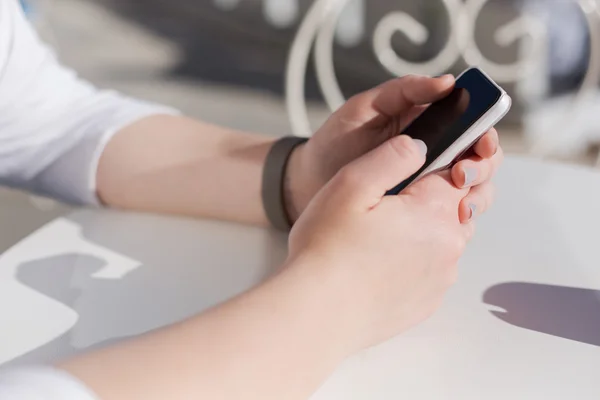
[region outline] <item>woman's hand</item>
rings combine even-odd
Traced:
[[[404,331],[426,319],[438,308],[447,289],[455,282],[457,275],[457,263],[474,231],[473,222],[462,224],[459,215],[463,212],[459,207],[469,194],[469,189],[455,187],[448,174],[430,176],[414,184],[398,196],[383,196],[400,181],[411,176],[424,162],[423,144],[401,135],[386,142],[368,154],[344,167],[313,200],[292,231],[290,239],[290,260],[311,259],[313,267],[323,271],[330,288],[330,296],[340,306],[335,317],[342,326],[350,327],[345,332],[353,332],[349,348],[355,350],[376,344]],[[477,193],[481,213],[489,202],[486,191]]]
[[[287,208],[291,218],[296,220],[317,192],[347,164],[369,152],[391,138],[399,134],[431,103],[441,99],[449,94],[455,83],[454,76],[448,75],[438,78],[411,75],[389,81],[373,89],[355,96],[334,113],[306,144],[300,147],[293,153],[289,163],[286,193]],[[480,204],[483,198],[489,195],[490,188],[487,184],[502,161],[502,150],[499,145],[497,132],[493,128],[475,145],[472,157],[457,163],[453,168],[451,176],[456,187],[485,187],[473,191],[472,196],[461,204],[461,221],[467,221],[473,209],[477,215],[486,204]],[[402,180],[396,177],[396,184]]]
[[[450,175],[432,175],[411,186],[400,195],[385,197],[386,191],[414,173],[424,162],[424,154],[418,143],[404,135],[390,140],[342,169],[313,200],[294,228],[290,238],[290,253],[286,268],[262,285],[198,316],[119,345],[77,357],[60,365],[105,400],[160,399],[307,399],[340,362],[356,351],[381,342],[423,321],[437,309],[448,287],[457,279],[457,262],[473,232],[473,223],[460,224],[459,207],[470,190],[451,184]],[[485,193],[480,193],[482,205],[489,203]]]

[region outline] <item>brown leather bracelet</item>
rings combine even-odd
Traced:
[[[298,137],[289,136],[276,141],[269,152],[267,156],[263,171],[262,194],[263,207],[269,220],[274,227],[283,231],[289,231],[292,226],[289,215],[286,209],[285,202],[284,185],[288,163],[290,157],[295,148],[305,143],[309,139]]]

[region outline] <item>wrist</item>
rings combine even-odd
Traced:
[[[364,313],[358,311],[353,305],[357,297],[352,293],[352,289],[349,285],[345,285],[343,279],[339,279],[339,272],[345,268],[335,265],[338,261],[331,259],[326,252],[312,251],[304,251],[288,259],[282,273],[276,278],[283,287],[288,287],[287,291],[295,294],[295,301],[302,306],[305,312],[300,314],[308,315],[311,320],[310,324],[321,338],[322,351],[330,350],[341,360],[355,353],[363,348],[363,342],[362,331],[363,321],[360,316]]]
[[[295,148],[290,156],[287,167],[283,185],[284,201],[284,205],[291,222],[293,223],[297,221],[303,211],[307,206],[316,191],[314,190],[312,182],[310,178],[310,166],[305,162],[304,157],[306,147],[306,143]]]

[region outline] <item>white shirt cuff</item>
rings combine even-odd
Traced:
[[[171,108],[128,98],[123,96],[116,95],[106,115],[94,115],[96,125],[95,134],[84,134],[75,145],[63,154],[34,178],[32,188],[35,193],[46,195],[76,205],[86,205],[97,206],[101,205],[97,192],[96,176],[101,156],[108,142],[122,129],[144,118],[155,115],[181,115],[178,110]]]
[[[99,400],[99,398],[93,393],[81,382],[67,373],[57,369],[46,367],[36,367],[0,372],[0,400]]]

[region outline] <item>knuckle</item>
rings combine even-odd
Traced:
[[[415,74],[409,74],[401,77],[400,79],[403,84],[410,85],[415,83],[424,78],[424,76]]]
[[[355,187],[360,180],[360,174],[356,169],[349,166],[344,166],[338,173],[335,179],[335,184],[342,187]]]
[[[457,208],[455,204],[447,199],[439,196],[430,196],[423,200],[428,209],[437,219],[442,220],[448,220],[452,216],[457,215]]]
[[[365,92],[354,95],[348,99],[344,105],[336,111],[334,113],[337,119],[349,125],[356,125],[365,120],[372,118],[372,114],[371,107],[368,106],[369,101],[369,92]]]
[[[446,220],[449,216],[451,208],[448,201],[443,201],[445,200],[437,198],[433,198],[429,200],[428,204],[433,214],[439,220]]]
[[[440,182],[440,177],[436,175],[431,175],[422,179],[413,186],[414,190],[421,193],[424,201],[428,202],[435,199],[439,190]]]
[[[335,183],[340,186],[345,186],[353,184],[356,180],[356,172],[351,168],[347,166],[341,169],[338,173],[335,179]]]
[[[345,107],[354,109],[355,108],[356,108],[359,103],[362,103],[362,99],[365,95],[362,93],[352,95],[347,101],[346,100]],[[341,110],[340,108],[338,112]]]

